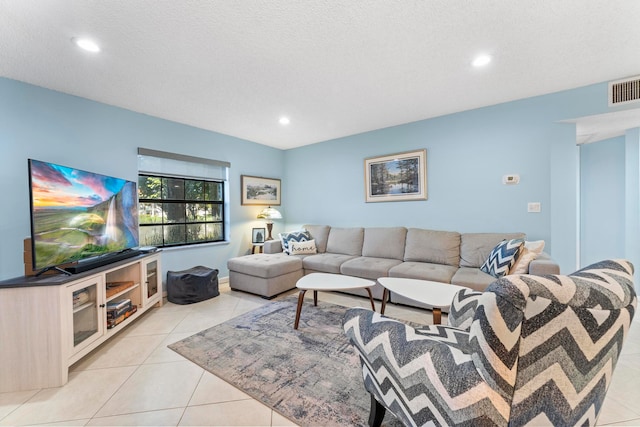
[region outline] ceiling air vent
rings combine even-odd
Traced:
[[[614,81],[609,83],[609,107],[614,106],[640,102],[640,76],[637,76],[621,80]]]

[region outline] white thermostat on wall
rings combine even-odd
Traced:
[[[502,179],[503,184],[518,184],[520,180],[520,176],[516,174],[510,174],[508,175],[504,175]]]

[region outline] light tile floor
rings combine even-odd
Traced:
[[[160,308],[150,310],[108,342],[71,367],[68,384],[62,387],[11,393],[0,393],[0,425],[114,426],[119,425],[182,426],[200,425],[215,426],[290,426],[294,424],[271,409],[170,350],[167,345],[263,305],[269,301],[249,294],[231,291],[221,285],[221,296],[202,302],[184,306],[167,303]],[[640,315],[635,320],[617,366],[598,425],[640,425],[640,320]],[[419,323],[431,323],[431,312],[391,304],[386,307],[388,315]],[[320,300],[347,306],[368,306],[368,300],[337,293],[319,293]],[[294,290],[279,298],[295,294]]]

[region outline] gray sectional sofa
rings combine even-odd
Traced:
[[[465,286],[477,290],[483,290],[496,279],[479,269],[495,246],[504,239],[525,238],[524,233],[464,233],[404,227],[366,228],[359,227],[339,228],[322,225],[308,225],[304,227],[315,241],[318,253],[309,255],[288,255],[282,252],[282,246],[279,240],[265,242],[264,253],[231,258],[228,262],[230,288],[250,292],[268,298],[294,288],[296,283],[303,275],[318,272],[348,275],[375,280],[380,277],[399,277],[429,280]],[[559,266],[544,253],[529,264],[528,274],[559,274]],[[371,289],[375,299],[382,299],[383,288],[378,283]],[[392,295],[393,302],[415,305],[412,301]],[[353,294],[366,295],[365,290],[354,290]]]

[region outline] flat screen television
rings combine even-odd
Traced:
[[[137,195],[135,182],[41,161],[29,159],[29,175],[33,269],[44,271],[70,262],[95,259],[106,260],[109,255],[122,254],[139,245]]]

